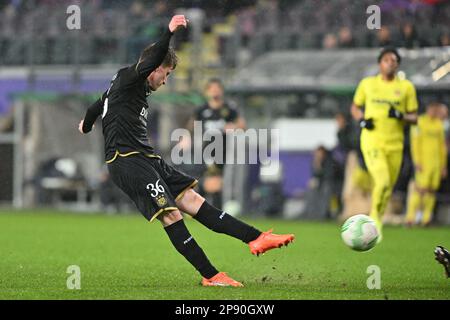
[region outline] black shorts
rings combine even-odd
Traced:
[[[177,209],[176,200],[182,197],[185,191],[195,186],[198,182],[196,179],[181,172],[169,165],[158,156],[149,156],[141,154],[137,154],[126,157],[119,157],[113,162],[107,165],[112,179],[116,185],[128,195],[134,202],[138,209],[144,216],[148,220],[153,221],[157,216],[166,211],[172,211]]]

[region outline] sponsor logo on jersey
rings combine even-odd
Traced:
[[[140,113],[140,116],[143,116],[146,120],[148,116],[148,110],[144,107],[143,107]]]
[[[374,103],[381,104],[386,104],[393,107],[395,106],[399,106],[400,105],[400,101],[389,100],[381,99],[372,99],[373,104]]]

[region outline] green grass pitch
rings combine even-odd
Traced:
[[[195,221],[187,220],[188,228],[217,268],[244,283],[245,288],[204,288],[200,286],[200,275],[172,247],[160,223],[149,223],[139,215],[125,215],[77,214],[40,211],[26,212],[14,212],[3,210],[0,214],[0,299],[255,299],[450,299],[450,281],[443,276],[443,267],[434,260],[433,251],[436,245],[450,246],[450,227],[437,227],[426,229],[406,229],[399,227],[385,227],[383,242],[369,252],[362,253],[352,251],[343,244],[340,237],[340,225],[333,223],[269,220],[254,220],[248,221],[264,231],[272,227],[276,233],[296,233],[296,242],[286,248],[272,250],[260,257],[251,256],[247,246],[239,241],[224,235],[213,233]],[[78,265],[81,270],[81,290],[67,290],[66,281],[70,275],[66,272],[69,265]],[[377,265],[381,272],[381,289],[368,290],[366,283],[371,274],[367,273],[367,267]]]

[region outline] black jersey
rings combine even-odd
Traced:
[[[107,91],[104,103],[102,117],[103,132],[105,141],[105,156],[107,160],[113,158],[116,152],[122,154],[126,154],[132,152],[153,153],[153,149],[150,144],[147,134],[147,119],[149,106],[146,100],[149,90],[146,78],[140,77],[136,71],[136,65],[133,66],[119,70],[112,80],[110,89]]]
[[[218,109],[214,109],[210,108],[207,104],[201,107],[196,111],[195,116],[195,120],[202,121],[202,128],[204,131],[217,129],[221,131],[224,131],[225,124],[228,122],[235,122],[239,115],[237,109],[226,102],[222,107]]]
[[[208,103],[196,110],[195,115],[195,121],[202,121],[202,126],[203,134],[208,130],[218,130],[222,132],[223,141],[225,142],[224,147],[220,153],[216,156],[215,150],[211,154],[214,159],[215,167],[219,169],[223,169],[223,164],[226,158],[226,154],[227,138],[225,131],[225,124],[231,122],[235,122],[239,115],[237,109],[226,102],[222,107],[218,109],[214,109],[210,108]],[[209,141],[203,141],[202,145],[203,149],[207,147],[210,143]],[[215,143],[213,142],[217,139],[213,136],[211,139],[211,143]],[[223,158],[217,158],[221,154]]]
[[[114,76],[111,81],[110,88],[103,94],[101,98],[88,109],[83,126],[83,132],[89,132],[96,118],[101,114],[105,147],[105,158],[107,162],[111,162],[119,155],[125,155],[133,153],[153,154],[154,150],[150,143],[147,133],[147,126],[148,108],[147,97],[150,93],[147,77],[162,63],[169,47],[170,38],[172,34],[168,29],[161,39],[154,46],[152,54],[144,60],[138,63],[128,67],[120,69]]]

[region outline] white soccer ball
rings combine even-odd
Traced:
[[[345,244],[354,250],[359,251],[366,251],[372,249],[376,245],[379,235],[376,225],[374,220],[368,216],[363,214],[358,214],[347,219],[344,223],[341,229],[341,236]]]

